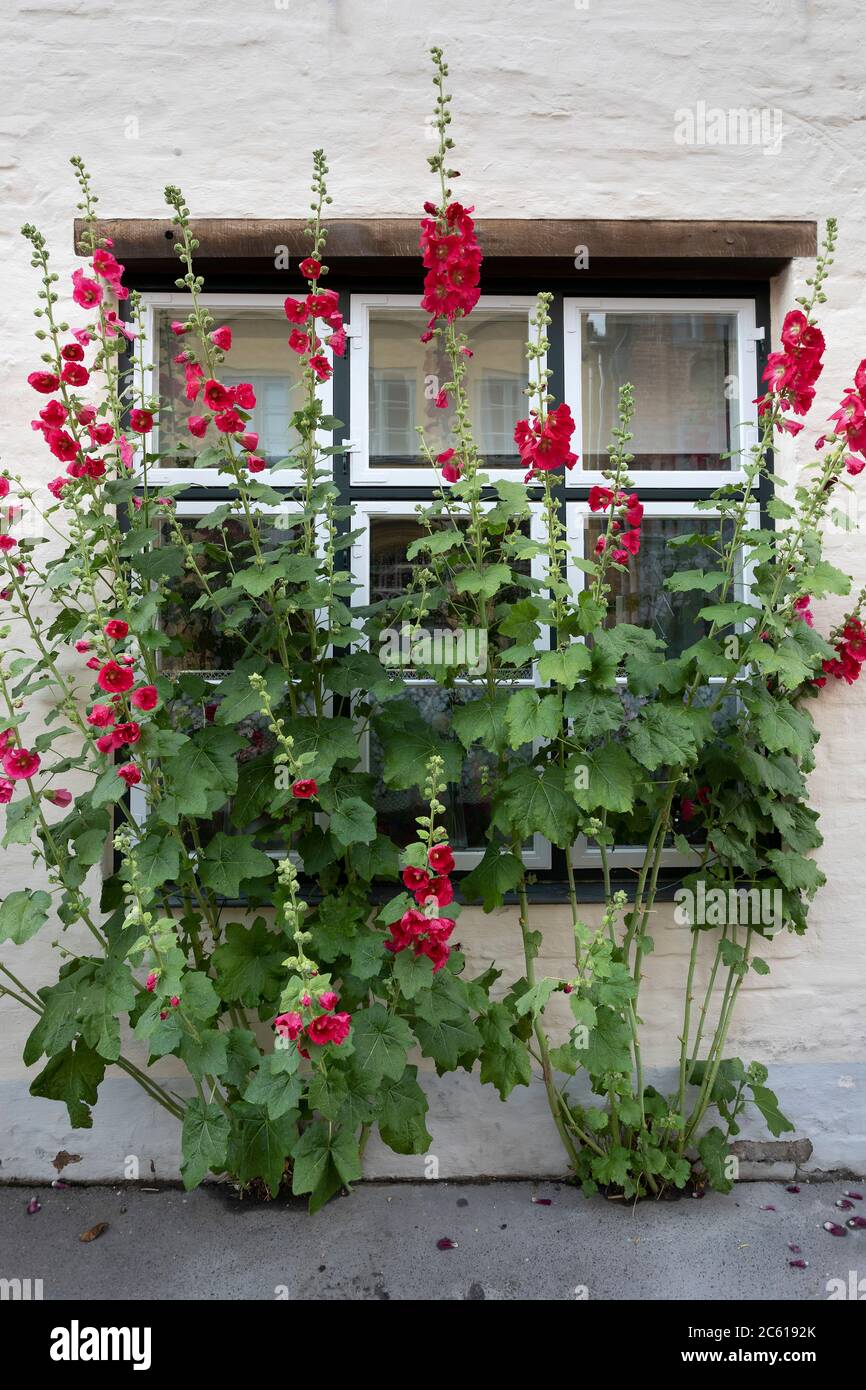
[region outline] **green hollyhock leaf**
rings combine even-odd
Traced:
[[[696,760],[699,743],[705,731],[705,718],[702,711],[691,711],[680,705],[670,705],[656,702],[644,707],[639,716],[629,726],[628,747],[633,757],[651,772],[663,766],[678,767]]]
[[[140,880],[145,888],[156,888],[176,881],[179,873],[180,863],[180,843],[169,834],[150,833],[135,848],[135,862]]]
[[[129,1013],[135,1005],[136,990],[135,982],[127,965],[122,961],[110,956],[97,966],[81,993],[79,1006],[82,1030],[85,1041],[107,1060],[116,1061],[120,1054],[120,1015]]]
[[[550,682],[570,690],[576,685],[582,676],[591,669],[592,663],[591,653],[583,643],[575,643],[561,651],[546,651],[540,657],[538,663],[539,679],[543,682]]]
[[[337,1182],[330,1195],[341,1186],[362,1179],[362,1170],[357,1143],[352,1133],[345,1129],[334,1132],[331,1126],[320,1121],[316,1121],[305,1129],[293,1150],[293,1175],[292,1190],[295,1195],[315,1194],[330,1184],[326,1182],[331,1169]]]
[[[286,973],[282,963],[286,954],[286,944],[267,928],[264,918],[257,917],[250,928],[238,923],[230,923],[226,930],[226,941],[213,952],[213,963],[216,973],[216,986],[221,999],[238,1002],[251,1007],[258,1005],[261,1000],[271,1001],[277,998]]]
[[[765,675],[776,675],[784,686],[793,691],[813,675],[814,663],[805,659],[800,648],[793,638],[787,637],[775,648],[768,642],[757,640],[751,642],[745,654],[745,660],[754,662]]]
[[[616,692],[596,689],[586,684],[582,684],[567,694],[564,703],[564,714],[571,721],[573,736],[581,742],[586,743],[606,734],[616,732],[622,723],[624,713],[621,699]]]
[[[714,1190],[724,1193],[731,1192],[734,1181],[728,1176],[726,1166],[729,1155],[729,1149],[724,1133],[715,1125],[703,1135],[698,1142],[698,1151],[710,1184]]]
[[[241,883],[249,879],[267,877],[274,872],[274,861],[254,845],[252,836],[234,835],[218,832],[207,845],[200,867],[201,881],[221,897],[238,898]]]
[[[374,727],[383,749],[383,778],[387,785],[400,790],[423,786],[426,776],[426,765],[432,755],[436,754],[444,760],[443,777],[448,782],[459,781],[462,773],[462,750],[456,742],[441,739],[428,724],[423,721],[415,707],[405,700],[392,702],[374,720]]]
[[[344,1073],[332,1068],[315,1072],[310,1082],[306,1101],[311,1111],[320,1113],[327,1120],[335,1122],[339,1119],[348,1097],[348,1084]]]
[[[506,725],[509,745],[515,750],[537,739],[553,739],[559,734],[562,718],[562,704],[560,695],[540,693],[530,688],[523,688],[510,696],[506,713]]]
[[[192,1098],[187,1105],[182,1128],[182,1156],[181,1171],[185,1189],[190,1190],[198,1185],[209,1172],[220,1172],[224,1170],[230,1129],[228,1117],[218,1104],[205,1102],[197,1098]]]
[[[825,560],[821,560],[799,575],[799,583],[803,592],[818,598],[831,594],[843,596],[849,594],[851,587],[851,578]]]
[[[387,671],[379,660],[371,652],[357,651],[344,655],[327,667],[327,686],[336,693],[347,696],[357,691],[361,691],[380,704],[404,694],[405,686],[402,680]]]
[[[226,1168],[243,1184],[259,1178],[264,1181],[272,1197],[278,1194],[287,1160],[297,1140],[297,1112],[289,1112],[276,1119],[271,1119],[266,1108],[241,1101],[232,1105],[232,1126],[226,1158]]]
[[[410,949],[399,952],[394,959],[394,975],[403,996],[408,999],[414,999],[419,992],[430,987],[433,980],[433,963],[427,956],[415,956]]]
[[[815,861],[793,852],[775,849],[766,851],[766,859],[786,888],[797,891],[813,892],[825,882],[826,878]]]
[[[257,1066],[262,1056],[254,1035],[250,1030],[236,1027],[229,1030],[226,1035],[227,1042],[226,1065],[223,1075],[226,1084],[241,1090],[251,1070]]]
[[[556,765],[548,765],[541,772],[529,766],[518,767],[506,778],[496,802],[494,811],[495,823],[506,835],[514,826],[522,840],[538,832],[563,849],[574,841],[576,830],[575,796],[571,794],[564,770]]]
[[[274,1120],[296,1108],[303,1092],[303,1081],[295,1074],[289,1074],[285,1068],[283,1055],[274,1053],[264,1056],[243,1093],[243,1099],[250,1103],[266,1107],[269,1117]],[[292,1055],[297,1058],[296,1050]]]
[[[511,568],[505,564],[492,564],[479,571],[460,571],[453,576],[453,583],[456,594],[471,593],[490,599],[502,588],[509,586],[513,583]]]
[[[265,755],[241,764],[239,768],[237,790],[232,799],[231,818],[232,823],[240,828],[249,827],[251,823],[259,818],[270,804],[275,792],[275,767],[272,755]]]
[[[775,699],[766,692],[748,692],[746,703],[762,741],[770,753],[788,752],[797,757],[803,758],[809,754],[816,738],[815,726],[808,711],[796,708],[785,700]]]
[[[286,675],[282,667],[275,665],[264,665],[260,658],[252,658],[239,663],[230,674],[222,680],[217,688],[218,705],[214,719],[217,725],[235,725],[244,719],[261,712],[262,704],[258,690],[251,686],[249,679],[250,674],[260,674],[264,680],[267,694],[274,708],[281,702],[286,683]]]
[[[452,719],[455,732],[467,751],[476,741],[489,751],[497,753],[504,751],[507,745],[506,715],[509,707],[509,696],[502,690],[496,692],[493,700],[483,699],[471,699],[455,707]]]
[[[631,1172],[632,1155],[629,1150],[619,1145],[614,1145],[608,1153],[593,1157],[591,1161],[591,1169],[593,1177],[601,1184],[624,1186]]]
[[[112,764],[103,771],[97,779],[90,793],[90,805],[95,808],[118,802],[127,793],[127,787],[123,779],[118,776],[117,768]],[[7,812],[7,827],[10,825]],[[7,841],[9,838],[9,830],[7,829]]]
[[[481,862],[461,880],[461,892],[468,902],[481,901],[485,912],[489,913],[502,904],[505,894],[516,887],[523,873],[523,865],[518,858],[495,843],[489,842]]]
[[[368,882],[381,878],[394,879],[398,876],[399,867],[397,847],[387,836],[378,835],[371,844],[357,843],[352,846],[350,852],[350,859],[353,871],[362,879]]]
[[[180,1055],[192,1076],[201,1081],[205,1075],[220,1076],[225,1072],[227,1065],[227,1041],[226,1034],[218,1030],[198,1027],[196,1036],[189,1032],[184,1031],[180,1044]]]
[[[427,1098],[417,1079],[417,1067],[408,1066],[399,1080],[386,1080],[380,1088],[378,1097],[380,1104],[378,1119],[379,1131],[383,1140],[393,1151],[403,1154],[425,1153],[433,1140],[426,1128],[425,1117],[429,1108]]]
[[[772,1135],[777,1138],[784,1132],[793,1132],[796,1128],[784,1115],[780,1110],[777,1098],[773,1092],[762,1085],[750,1084],[750,1088],[754,1102],[761,1113]]]
[[[699,590],[706,592],[713,592],[724,582],[727,576],[721,571],[704,572],[700,569],[685,569],[677,571],[664,580],[664,587],[673,592],[678,593]]]
[[[406,1061],[406,1056],[413,1043],[412,1035],[404,1019],[389,1014],[383,1006],[377,1003],[357,1013],[353,1018],[354,1066],[356,1072],[371,1089],[375,1090],[386,1076],[395,1080],[402,1076]]]
[[[179,988],[184,1015],[192,1018],[197,1021],[206,1021],[213,1017],[219,1007],[219,999],[212,980],[200,971],[186,971],[183,976]],[[163,986],[164,993],[177,992],[168,990]]]
[[[530,1085],[531,1075],[530,1057],[526,1044],[513,1033],[508,1008],[500,1003],[494,1003],[486,1014],[479,1019],[477,1024],[482,1040],[480,1079],[483,1084],[493,1084],[503,1102],[517,1085]]]
[[[351,945],[351,974],[363,981],[374,978],[381,970],[385,957],[384,939],[378,932],[366,931],[354,939]]]
[[[311,754],[311,761],[304,764],[304,776],[316,778],[320,783],[327,781],[337,762],[346,762],[353,766],[358,762],[359,753],[357,729],[351,720],[342,716],[329,718],[321,723],[313,717],[306,716],[286,721],[284,732],[294,739],[294,753],[297,759]]]
[[[39,890],[24,889],[7,894],[0,906],[0,942],[11,941],[17,945],[21,945],[37,933],[47,919],[51,906],[51,898],[46,892]]]
[[[441,1018],[434,1024],[423,1018],[416,1019],[414,1027],[423,1055],[434,1060],[438,1074],[454,1070],[460,1065],[470,1067],[481,1051],[483,1040],[478,1028],[465,1016],[455,1018],[451,1017]]]
[[[570,766],[569,775],[573,781],[573,797],[578,806],[589,813],[600,809],[614,812],[631,811],[642,774],[624,746],[618,743],[607,743],[599,747],[586,751]]]
[[[237,787],[238,775],[237,752],[247,746],[247,741],[232,730],[209,725],[195,733],[176,760],[170,760],[166,766],[167,780],[179,814],[204,815],[208,813],[212,800],[233,793]],[[217,799],[217,807],[223,800]]]
[[[75,1044],[52,1056],[46,1066],[32,1082],[29,1089],[31,1095],[65,1102],[72,1128],[92,1128],[92,1120],[90,1107],[96,1103],[99,1086],[104,1076],[106,1062],[80,1038]]]
[[[547,977],[539,981],[520,996],[515,1005],[515,1012],[519,1018],[529,1014],[533,1019],[537,1018],[543,1011],[553,993],[558,989],[559,980]]]
[[[609,1071],[629,1073],[631,1068],[631,1033],[628,1023],[616,1012],[605,1006],[599,1006],[596,1023],[589,1031],[587,1048],[579,1052],[580,1061],[591,1075],[597,1076]]]
[[[26,1066],[30,1066],[43,1055],[52,1056],[67,1049],[79,1031],[78,1018],[84,992],[97,967],[96,962],[85,960],[64,966],[57,983],[40,989],[38,993],[43,1005],[43,1013],[25,1043],[23,1059]]]
[[[344,800],[329,814],[329,830],[336,843],[343,848],[360,843],[370,845],[376,838],[376,812],[372,805],[355,796],[350,796]]]

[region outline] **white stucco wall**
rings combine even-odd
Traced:
[[[71,226],[76,190],[66,158],[81,152],[93,175],[105,216],[162,216],[164,184],[180,182],[195,216],[296,216],[305,214],[311,149],[322,144],[328,153],[335,215],[415,215],[432,189],[426,166],[431,95],[426,49],[441,42],[450,61],[462,196],[483,216],[840,219],[840,242],[826,313],[828,349],[815,420],[832,409],[866,349],[862,158],[866,112],[861,66],[866,14],[859,0],[735,0],[721,7],[683,1],[486,0],[434,7],[404,0],[215,0],[183,6],[169,0],[39,0],[9,4],[0,15],[5,60],[0,127],[2,334],[0,344],[3,461],[45,482],[54,462],[29,429],[35,401],[24,377],[38,363],[32,336],[35,281],[18,227],[33,220],[49,238],[58,272],[72,270]],[[772,974],[746,982],[732,1041],[746,1057],[769,1061],[785,1107],[815,1146],[814,1168],[866,1166],[866,1088],[863,811],[866,800],[866,684],[849,689],[831,685],[816,711],[822,735],[813,787],[826,841],[818,857],[830,881],[815,904],[807,938],[781,940],[768,950]],[[120,1076],[106,1083],[92,1132],[70,1132],[63,1107],[29,1098],[19,1053],[30,1024],[22,1009],[0,1002],[0,1177],[53,1177],[50,1159],[61,1146],[85,1156],[75,1176],[120,1178],[126,1155],[139,1155],[142,1174],[175,1175],[178,1142],[172,1124]],[[538,1095],[518,1095],[507,1107],[469,1081],[431,1078],[431,1126],[443,1176],[559,1171],[559,1153]],[[782,147],[769,156],[760,146],[685,147],[674,140],[675,112],[701,103],[722,109],[757,106],[782,111]],[[675,1056],[685,937],[659,919],[645,1007],[650,1065],[666,1066]],[[460,934],[479,956],[520,974],[514,914],[465,915]],[[34,987],[57,973],[46,936],[17,952],[15,970]],[[866,558],[861,532],[832,538],[829,556],[864,582]],[[0,893],[35,881],[28,850],[3,851]],[[569,941],[564,909],[539,910],[553,967]],[[810,266],[797,263],[774,287],[774,324],[799,288]],[[417,1172],[420,1165],[370,1146],[374,1172]],[[817,429],[809,427],[785,457],[788,470],[809,455]]]

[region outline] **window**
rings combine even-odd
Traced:
[[[564,506],[569,536],[576,556],[591,554],[600,521],[589,512],[587,494],[606,466],[620,383],[634,383],[635,408],[632,476],[645,504],[642,549],[611,595],[610,619],[651,627],[679,651],[699,636],[699,593],[669,594],[662,582],[677,567],[701,562],[694,552],[674,544],[682,534],[708,528],[712,514],[695,506],[718,486],[742,481],[738,455],[757,439],[752,402],[758,393],[760,341],[755,319],[768,305],[737,288],[717,296],[622,296],[572,297],[574,277],[555,295],[550,330],[551,390],[571,406],[577,424],[574,446],[580,461],[566,477]],[[451,373],[437,342],[420,342],[429,317],[418,307],[418,291],[395,293],[368,278],[354,287],[341,271],[338,286],[345,294],[348,348],[325,389],[324,411],[345,422],[335,437],[322,434],[323,448],[338,443],[333,472],[342,503],[354,505],[353,606],[396,600],[407,593],[419,564],[406,553],[421,531],[414,509],[433,500],[437,478],[420,445],[419,426],[433,455],[450,446],[451,410],[436,406],[436,397]],[[291,513],[297,470],[279,466],[292,448],[291,416],[298,403],[298,359],[287,348],[286,293],[303,291],[281,283],[279,293],[223,292],[202,296],[217,322],[232,327],[234,343],[221,378],[229,385],[250,380],[258,398],[251,424],[272,469],[259,479],[288,492],[283,519]],[[513,437],[515,422],[528,414],[526,346],[537,286],[523,281],[526,293],[484,295],[464,327],[472,353],[466,378],[476,438],[491,480],[524,478]],[[186,294],[147,292],[145,296],[155,372],[170,403],[152,436],[152,448],[170,451],[148,480],[188,484],[176,516],[203,540],[208,513],[231,495],[230,480],[185,428],[194,409],[184,400],[182,371],[171,362],[181,345],[169,325],[189,309]],[[448,829],[461,870],[479,863],[490,812],[484,753],[471,753],[447,789]],[[193,683],[233,668],[238,654],[216,633],[199,628],[184,597],[171,632],[179,646],[162,656],[182,664]],[[425,726],[448,725],[452,707],[477,697],[477,683],[467,671],[446,688],[420,670],[401,666],[407,699]],[[400,845],[413,838],[420,793],[387,787],[379,780],[379,828]],[[565,877],[565,854],[537,836],[523,848],[526,862],[556,901]],[[600,876],[598,848],[581,841],[570,854],[588,894]],[[638,826],[633,848],[617,848],[614,866],[628,879],[640,855]],[[365,768],[381,772],[381,754],[372,728],[360,740]],[[662,858],[672,876],[688,862],[670,845]],[[514,672],[514,686],[537,682],[534,664]],[[571,578],[575,591],[585,580],[576,565]],[[738,592],[746,591],[749,575],[737,577]],[[535,505],[530,528],[541,530]]]
[[[199,298],[217,322],[232,329],[233,345],[220,379],[229,387],[243,381],[251,382],[257,399],[249,427],[260,435],[259,452],[272,467],[260,478],[280,487],[298,484],[299,472],[289,460],[283,468],[278,466],[298,441],[290,426],[291,415],[301,406],[299,358],[287,348],[288,327],[283,308],[285,294],[235,295],[204,294]],[[186,401],[183,370],[172,361],[184,343],[171,332],[171,322],[189,312],[189,297],[184,293],[145,294],[145,328],[151,365],[147,387],[158,388],[162,402],[168,402],[148,439],[150,450],[168,453],[158,467],[147,470],[152,482],[186,483],[190,486],[225,487],[232,480],[219,472],[219,461],[213,456],[214,430],[200,440],[190,434],[186,424],[191,415],[204,413],[200,398],[194,403]],[[331,414],[331,391],[329,382],[324,387],[324,414]],[[321,442],[326,448],[333,440],[322,432]]]

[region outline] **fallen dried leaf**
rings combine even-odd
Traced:
[[[81,1154],[72,1154],[65,1150],[60,1150],[52,1161],[52,1166],[54,1166],[57,1172],[61,1172],[69,1164],[81,1162]]]
[[[101,1221],[96,1223],[79,1237],[80,1242],[85,1243],[89,1243],[95,1240],[102,1235],[104,1231],[108,1229],[109,1222]]]

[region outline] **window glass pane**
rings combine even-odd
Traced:
[[[708,625],[697,617],[698,610],[717,600],[702,591],[672,593],[664,587],[664,580],[678,570],[697,568],[711,570],[718,567],[718,555],[706,545],[671,545],[672,538],[688,535],[713,536],[718,522],[698,516],[671,518],[644,516],[641,527],[641,547],[638,555],[630,559],[628,573],[610,571],[611,588],[606,626],[621,622],[652,629],[666,643],[668,656],[676,656],[705,634]],[[585,527],[585,553],[590,556],[606,523],[598,518],[588,518]]]
[[[291,416],[302,405],[300,357],[287,348],[287,325],[283,311],[275,307],[250,310],[211,310],[217,324],[231,327],[234,342],[218,378],[228,387],[243,381],[251,383],[257,399],[248,428],[259,434],[259,454],[272,463],[283,460],[298,441],[297,434],[288,427]],[[197,402],[186,401],[184,369],[171,360],[182,349],[184,340],[172,335],[169,324],[177,315],[177,309],[158,309],[156,313],[160,393],[169,408],[163,408],[159,420],[159,444],[161,452],[169,455],[166,466],[195,466],[198,453],[215,442],[212,428],[203,440],[195,439],[186,428],[189,416],[206,413],[200,393]]]
[[[239,661],[250,654],[245,640],[237,634],[238,625],[251,638],[272,621],[261,599],[254,603],[239,590],[237,603],[227,603],[219,613],[212,608],[194,607],[204,591],[204,580],[212,592],[229,587],[234,571],[249,563],[253,555],[244,518],[230,516],[217,527],[204,518],[180,517],[176,519],[186,543],[193,547],[199,573],[173,565],[166,575],[169,599],[161,611],[160,630],[174,640],[171,648],[160,652],[162,670],[168,672],[193,671],[212,676],[228,674]],[[261,545],[267,549],[290,542],[296,530],[285,518],[267,517],[260,520]],[[163,517],[157,522],[161,546],[176,547],[171,523]],[[291,630],[293,619],[282,616],[281,622]]]
[[[416,426],[422,426],[428,446],[435,455],[450,447],[453,410],[436,408],[435,397],[450,377],[449,361],[437,339],[425,344],[419,340],[430,319],[422,310],[371,308],[369,316],[369,462],[373,468],[394,465],[426,467],[420,453]],[[465,377],[479,449],[492,467],[520,466],[513,435],[516,421],[528,413],[524,389],[527,384],[526,340],[528,336],[527,310],[498,310],[478,308],[464,326],[473,354]]]
[[[597,470],[608,465],[608,446],[617,420],[618,390],[626,381],[634,385],[635,413],[632,428],[633,470],[705,470],[730,468],[731,461],[720,456],[739,442],[732,435],[732,409],[737,393],[737,322],[735,313],[699,311],[656,312],[624,310],[615,312],[583,312],[581,316],[583,432],[581,458],[583,469]]]

